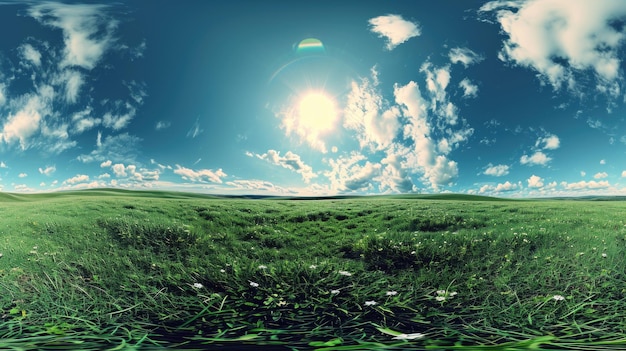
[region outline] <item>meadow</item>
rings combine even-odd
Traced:
[[[543,200],[509,200],[458,195],[365,197],[314,199],[250,199],[213,197],[180,193],[97,190],[61,193],[24,195],[0,193],[0,350],[125,350],[180,349],[355,350],[626,350],[626,201]]]

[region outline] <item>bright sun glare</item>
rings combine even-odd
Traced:
[[[330,130],[334,127],[337,117],[337,113],[334,100],[323,92],[316,91],[307,93],[300,99],[298,108],[299,120],[299,124],[311,132],[318,134]]]

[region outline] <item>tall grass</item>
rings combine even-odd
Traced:
[[[0,349],[122,349],[234,347],[263,346],[270,348],[349,350],[396,348],[470,350],[574,349],[585,350],[626,349],[626,259],[626,204],[619,202],[532,201],[489,201],[371,198],[307,201],[281,200],[167,199],[85,194],[0,204],[4,217],[0,231],[0,313]]]

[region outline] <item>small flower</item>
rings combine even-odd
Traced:
[[[401,334],[394,337],[393,338],[393,339],[398,340],[408,340],[422,338],[426,335],[419,333],[412,333],[410,334]]]
[[[353,274],[347,271],[338,271],[338,274],[346,276],[350,276]]]
[[[562,295],[554,295],[552,298],[556,301],[561,301],[565,299]]]
[[[441,302],[446,300],[446,297],[444,296],[439,296],[435,297],[437,301],[440,301]]]
[[[4,254],[0,253],[0,258],[4,256],[2,255]]]
[[[280,300],[277,304],[277,306],[283,306],[287,305],[287,302],[283,300]]]
[[[602,253],[602,257],[605,258],[607,258],[607,254],[606,253]],[[1,253],[0,256],[1,258]]]
[[[449,295],[451,297],[457,295],[457,292],[450,292]]]
[[[312,269],[316,269],[317,267],[317,265],[310,265],[309,268]]]
[[[387,291],[386,294],[386,296],[394,296],[398,294],[398,292],[396,291]]]
[[[340,290],[334,289],[335,290],[331,290],[330,293],[335,295],[340,293]]]
[[[365,301],[365,306],[373,306],[377,304],[377,302],[372,300],[373,301]]]
[[[259,265],[258,268],[258,269],[262,269],[263,270],[267,269],[267,266],[263,265]]]
[[[203,285],[200,283],[195,283],[194,282],[193,287],[197,289],[203,288]]]
[[[255,288],[259,286],[259,284],[255,282],[249,281],[251,287],[255,287]]]
[[[224,269],[220,269],[221,274],[222,273],[226,273],[226,270]]]
[[[437,295],[445,295],[446,293],[446,291],[444,290],[438,290],[436,291]]]

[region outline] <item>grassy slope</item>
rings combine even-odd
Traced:
[[[31,195],[2,194],[0,230],[0,314],[0,347],[36,348],[56,342],[82,341],[81,349],[100,349],[102,339],[114,345],[142,342],[144,346],[192,338],[195,343],[219,343],[248,334],[251,343],[322,344],[339,336],[343,346],[401,343],[385,333],[425,333],[427,338],[411,341],[417,345],[436,347],[441,344],[494,345],[509,342],[524,346],[522,340],[548,336],[544,343],[590,345],[599,351],[601,340],[617,340],[626,330],[626,271],[626,204],[621,202],[561,201],[504,201],[464,196],[394,197],[312,200],[271,200],[213,199],[192,194],[102,190],[96,191]],[[437,290],[455,291],[459,294],[437,301]],[[565,301],[552,300],[553,295],[563,295]]]

